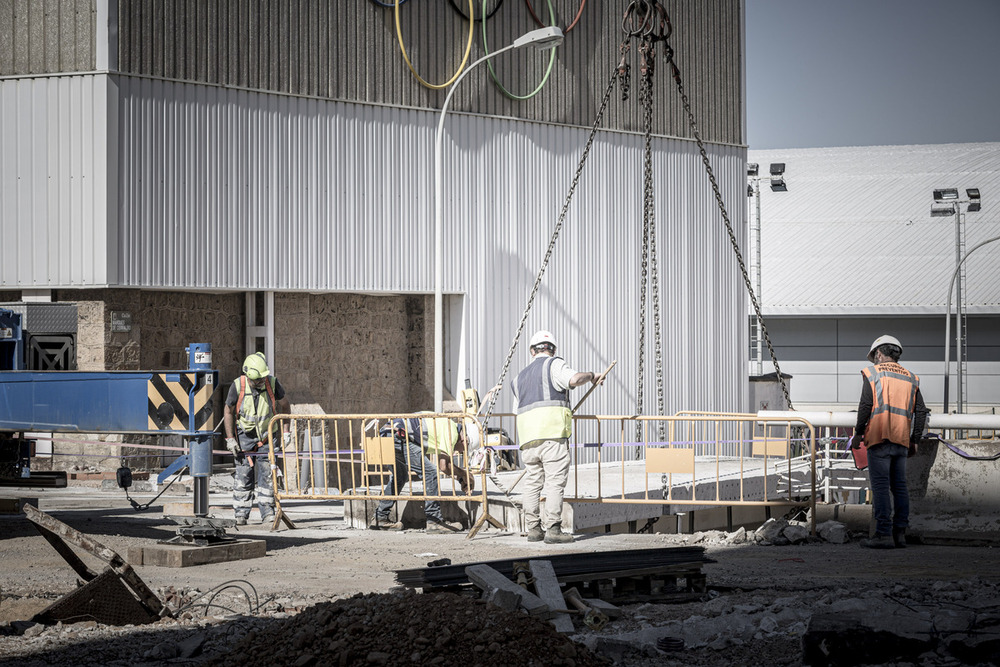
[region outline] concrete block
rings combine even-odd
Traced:
[[[221,562],[225,562],[263,557],[266,555],[266,544],[264,540],[240,539],[232,542],[202,547],[185,545],[163,544],[127,547],[126,561],[133,566],[144,565],[178,568]]]
[[[789,540],[790,543],[797,544],[806,541],[809,536],[809,529],[804,526],[795,524],[787,525],[782,532],[782,536]]]
[[[1000,461],[974,461],[963,458],[936,441],[924,441],[918,448],[918,454],[907,461],[907,483],[910,496],[910,534],[922,539],[926,536],[944,540],[974,539],[1000,543],[1000,486],[995,483],[1000,473]],[[970,455],[977,456],[992,456],[998,451],[998,443],[986,441],[959,441],[952,444]]]
[[[817,525],[817,535],[822,539],[830,543],[837,544],[844,544],[847,540],[847,529],[845,525],[839,522],[830,520]]]

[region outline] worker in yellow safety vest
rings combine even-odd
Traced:
[[[261,448],[269,442],[268,425],[274,414],[290,414],[290,405],[282,385],[271,375],[263,354],[258,352],[245,357],[241,377],[236,379],[230,389],[225,403],[224,422],[227,449],[233,454],[235,462],[233,505],[237,525],[246,525],[251,511],[255,494],[259,506],[263,524],[272,521],[275,513],[275,505],[270,462]],[[284,424],[283,444],[287,447],[290,443],[289,425]]]
[[[908,526],[909,500],[906,479],[906,463],[908,456],[912,456],[923,433],[928,412],[919,389],[919,378],[898,363],[903,350],[900,342],[894,336],[884,335],[873,341],[868,357],[872,364],[861,371],[864,379],[852,448],[866,447],[872,500],[872,510],[875,521],[875,532],[872,538],[860,541],[862,547],[880,549],[902,548],[906,546],[905,531]]]
[[[464,418],[464,424],[459,424],[451,418],[446,417],[424,418],[423,431],[425,435],[425,447],[428,457],[438,461],[438,469],[442,474],[457,479],[464,493],[472,492],[475,487],[474,478],[465,467],[456,465],[454,459],[455,453],[462,453],[468,456],[468,431],[477,427],[477,422],[471,417]]]
[[[556,343],[550,331],[540,330],[528,341],[532,362],[519,373],[512,386],[516,400],[515,409],[517,433],[522,460],[526,469],[523,502],[528,542],[543,541],[548,544],[572,543],[572,535],[562,532],[562,502],[570,465],[569,440],[572,430],[572,412],[569,400],[569,390],[589,382],[600,384],[604,380],[591,372],[576,372],[560,357],[555,357]],[[543,491],[546,498],[544,512],[540,511],[540,496]]]

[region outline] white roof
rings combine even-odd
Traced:
[[[983,210],[964,214],[965,252],[986,239],[1000,236],[1000,143],[967,144],[827,148],[748,151],[748,163],[758,163],[764,175],[772,162],[785,162],[787,192],[772,192],[767,181],[761,181],[761,299],[765,315],[866,315],[943,313],[956,263],[956,217],[930,217],[934,188],[958,188],[964,200],[966,188],[980,188]],[[1000,313],[1000,240],[976,250],[965,263],[963,298],[970,313]]]

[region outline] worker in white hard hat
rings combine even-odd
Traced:
[[[906,460],[916,452],[916,445],[922,437],[928,412],[919,389],[919,378],[897,363],[903,351],[899,339],[885,334],[873,342],[867,357],[872,364],[861,371],[864,378],[852,448],[866,447],[875,527],[874,536],[861,542],[862,547],[881,549],[902,548],[906,546],[905,532],[908,526],[909,500],[906,478]]]
[[[264,524],[274,520],[275,504],[270,463],[263,446],[268,444],[267,426],[274,414],[290,414],[290,404],[280,383],[270,372],[263,354],[257,352],[246,357],[241,374],[231,386],[225,403],[224,422],[227,449],[233,454],[235,462],[233,505],[237,525],[245,525],[249,519],[255,495]],[[287,447],[290,443],[289,425],[285,423],[282,443]]]
[[[518,440],[526,473],[522,500],[527,528],[527,540],[556,544],[573,542],[572,535],[562,532],[562,503],[570,465],[569,440],[572,430],[572,415],[568,390],[589,383],[600,384],[604,380],[591,372],[576,372],[562,358],[555,356],[557,348],[555,338],[549,331],[540,330],[531,337],[529,344],[532,361],[516,378],[512,387],[516,400],[515,409]],[[540,509],[540,496],[544,490],[546,500],[544,509]]]

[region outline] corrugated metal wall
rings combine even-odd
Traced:
[[[433,291],[433,143],[436,113],[254,93],[146,79],[124,79],[121,86],[122,275],[126,285],[144,287],[384,292]],[[588,135],[586,130],[457,114],[448,117],[444,150],[446,292],[468,294],[469,375],[485,387],[499,369],[560,210]],[[686,140],[656,139],[654,160],[664,349],[670,408],[738,409],[743,391],[745,302],[741,280],[695,144]],[[527,328],[547,327],[587,343],[565,351],[574,363],[596,368],[618,357],[614,411],[631,412],[634,399],[642,198],[642,136],[602,132],[595,143]],[[709,148],[739,239],[743,240],[743,150],[735,147]],[[646,352],[652,369],[653,348]]]
[[[82,71],[91,71],[95,69],[96,0],[0,0],[0,76]]]
[[[182,0],[175,1],[119,0],[119,67],[121,72],[342,100],[432,109],[441,107],[447,90],[432,90],[419,84],[403,60],[393,11],[366,0],[313,1],[307,0]],[[622,13],[627,3],[591,1],[557,53],[552,75],[540,94],[526,102],[511,101],[495,88],[486,65],[477,69],[454,95],[453,109],[485,114],[588,126],[620,55]],[[709,141],[742,144],[742,97],[742,0],[700,0],[696,2],[664,1],[674,28],[671,40],[702,136]],[[407,2],[400,7],[400,34],[415,71],[429,83],[445,83],[459,67],[468,42],[469,24],[448,2]],[[533,90],[545,72],[550,56],[528,48],[496,58],[496,75],[508,90],[523,95]],[[492,51],[504,46],[537,26],[523,1],[508,1],[485,25],[485,37]],[[653,126],[656,133],[689,138],[688,122],[663,63],[658,63],[660,70]],[[607,119],[609,128],[634,130],[642,128],[638,106],[616,108]],[[553,0],[558,25],[566,26],[580,8],[580,0]],[[482,23],[474,24],[470,62],[486,53]],[[638,53],[631,52],[633,95],[638,94]],[[547,12],[545,2],[535,2],[536,12]],[[464,8],[466,0],[454,0]]]
[[[0,265],[0,284],[7,288],[65,286],[100,286],[118,278],[113,269],[121,264],[115,235],[108,235],[108,226],[114,224],[115,208],[107,203],[116,199],[117,180],[109,180],[109,154],[117,151],[117,136],[108,136],[109,80],[106,76],[68,76],[0,80],[0,191],[0,244],[3,250]]]

